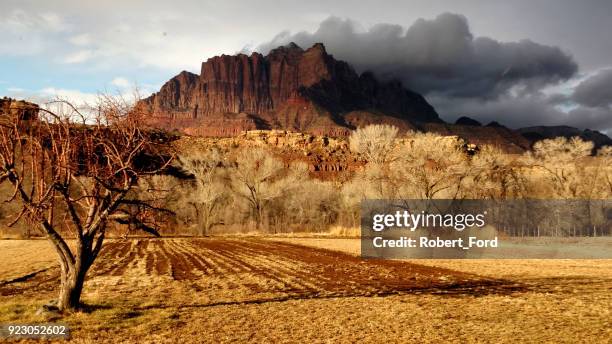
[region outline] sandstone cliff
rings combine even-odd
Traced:
[[[34,120],[38,118],[39,106],[36,104],[32,103],[22,100],[16,100],[8,97],[0,98],[0,121],[4,122],[6,120],[12,117],[17,116],[24,120]]]
[[[378,82],[370,72],[359,75],[345,62],[336,60],[328,54],[322,44],[316,44],[305,51],[293,43],[273,50],[266,56],[256,53],[249,55],[240,54],[233,56],[224,55],[211,58],[202,64],[200,76],[184,71],[167,82],[160,90],[140,103],[151,113],[152,124],[169,128],[179,129],[189,133],[207,136],[231,136],[245,130],[260,129],[284,129],[337,136],[344,135],[356,126],[346,119],[346,114],[356,111],[374,112],[405,122],[441,122],[433,107],[420,95],[405,89],[399,82]]]
[[[306,133],[298,133],[279,130],[254,130],[243,132],[237,135],[229,137],[205,137],[183,136],[171,144],[179,154],[189,154],[215,147],[227,155],[235,154],[239,150],[254,147],[263,147],[269,150],[288,165],[294,162],[303,162],[308,166],[311,176],[321,179],[329,179],[341,182],[350,178],[353,172],[365,165],[365,161],[350,151],[347,139],[314,135]]]
[[[149,115],[149,123],[154,126],[170,130],[174,129],[193,136],[216,137],[232,137],[251,130],[285,130],[329,137],[347,137],[355,128],[371,124],[385,123],[396,126],[403,132],[410,130],[432,131],[443,135],[458,136],[473,144],[492,144],[512,153],[520,153],[530,148],[534,140],[558,135],[559,130],[544,130],[540,128],[528,128],[518,131],[509,129],[495,122],[482,126],[479,122],[464,116],[454,124],[444,123],[433,108],[421,95],[406,89],[397,81],[382,82],[376,79],[372,73],[366,72],[360,75],[346,62],[337,60],[325,50],[323,44],[318,43],[305,50],[293,43],[272,50],[265,56],[260,53],[215,56],[202,63],[200,75],[183,71],[163,85],[160,91],[138,103]],[[590,131],[579,133],[582,137],[594,141],[596,145],[609,144],[605,135]]]

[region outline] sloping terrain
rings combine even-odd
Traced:
[[[596,148],[607,145],[612,145],[612,139],[604,134],[600,133],[600,132],[587,129],[583,130],[567,126],[535,126],[531,127],[519,128],[517,131],[530,141],[536,141],[546,139],[551,139],[557,137],[564,137],[568,138],[577,136],[586,141],[591,141]]]

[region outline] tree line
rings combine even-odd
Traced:
[[[286,232],[325,231],[332,226],[359,227],[360,202],[366,199],[611,199],[612,195],[612,147],[602,147],[593,155],[593,143],[576,138],[556,138],[535,143],[532,150],[521,155],[504,153],[500,148],[484,144],[474,153],[466,152],[466,142],[456,137],[441,136],[433,133],[410,132],[400,136],[397,128],[387,125],[372,125],[357,129],[349,138],[350,150],[368,162],[347,181],[323,181],[311,176],[306,165],[301,162],[286,164],[272,151],[265,148],[238,148],[237,154],[229,154],[213,147],[208,150],[178,156],[175,163],[193,178],[183,181],[169,175],[145,180],[157,190],[164,190],[157,197],[165,201],[164,206],[173,209],[176,215],[168,227],[198,235],[252,231],[272,233]]]

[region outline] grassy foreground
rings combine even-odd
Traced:
[[[404,262],[362,260],[352,255],[359,242],[351,239],[310,239],[288,238],[283,240],[215,238],[109,241],[86,284],[83,300],[88,305],[86,311],[62,316],[48,312],[39,312],[40,307],[55,297],[58,273],[54,253],[45,241],[0,241],[0,260],[7,263],[0,267],[0,322],[63,321],[72,327],[72,343],[129,342],[152,343],[249,341],[264,342],[441,342],[607,342],[611,340],[612,260],[424,260]]]

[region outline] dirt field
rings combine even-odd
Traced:
[[[40,306],[55,297],[58,275],[53,251],[42,245],[45,241],[0,241],[0,261],[11,263],[0,270],[0,322],[65,321],[73,327],[73,342],[117,342],[162,343],[255,341],[260,342],[472,342],[607,342],[611,341],[612,277],[612,261],[508,261],[392,261],[362,260],[353,255],[301,245],[315,246],[351,252],[356,242],[337,239],[287,239],[283,242],[260,239],[169,239],[109,241],[89,275],[83,298],[89,310],[60,318],[52,313],[36,314]],[[38,254],[32,255],[26,247],[35,247]]]

